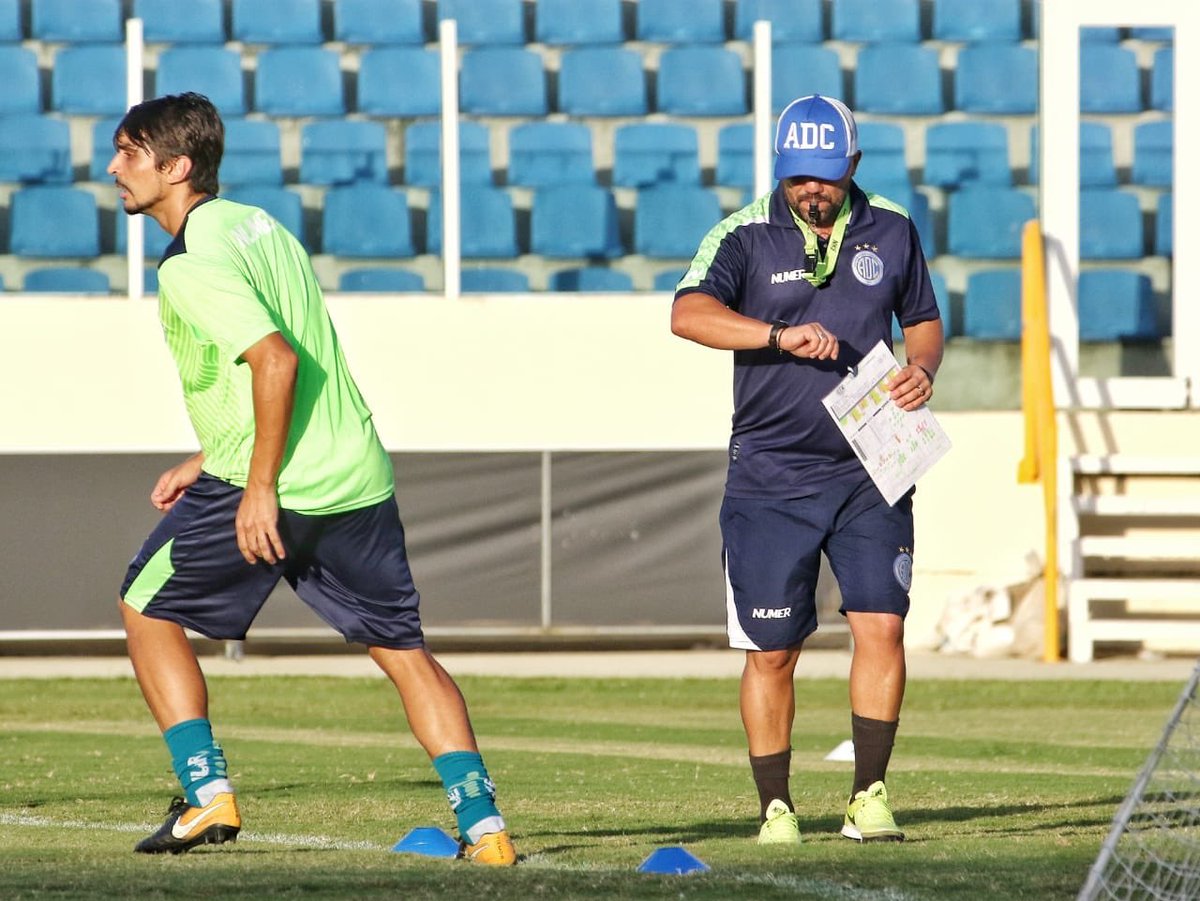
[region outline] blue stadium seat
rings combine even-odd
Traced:
[[[306,46],[279,46],[264,50],[258,56],[255,77],[256,110],[275,117],[338,116],[345,114],[345,105],[339,52],[333,50]]]
[[[144,269],[143,286],[143,290],[146,295],[153,296],[157,294],[158,288],[158,275],[156,266],[148,266]]]
[[[640,122],[619,126],[614,133],[612,182],[614,186],[637,188],[663,183],[689,184],[698,185],[700,181],[698,137],[695,127],[682,123]]]
[[[1121,29],[1115,26],[1087,26],[1080,29],[1080,40],[1082,44],[1116,44],[1120,41]]]
[[[954,106],[963,112],[1002,115],[1022,115],[1036,112],[1038,105],[1039,72],[1037,50],[1017,44],[978,44],[965,47],[958,53],[954,84]]]
[[[18,189],[10,196],[10,251],[17,256],[36,257],[97,257],[100,251],[98,208],[94,196],[86,190],[65,186],[32,186]]]
[[[524,12],[522,0],[437,0],[437,17],[439,22],[449,18],[457,21],[457,40],[460,45],[524,45],[526,41],[524,26]]]
[[[1118,183],[1114,162],[1112,131],[1108,123],[1085,121],[1080,123],[1080,187],[1113,187]],[[1029,182],[1035,184],[1039,181],[1040,155],[1039,129],[1035,124],[1030,131],[1030,153]]]
[[[509,131],[508,184],[536,188],[559,184],[593,184],[595,180],[591,129],[586,124],[575,122],[525,122]]]
[[[409,257],[414,255],[407,197],[403,191],[382,185],[362,183],[332,188],[326,192],[322,214],[323,252],[353,258],[386,258]]]
[[[1174,39],[1174,28],[1169,26],[1164,26],[1160,27],[1131,27],[1129,31],[1130,38],[1137,40],[1159,42],[1172,42]]]
[[[392,293],[423,292],[425,288],[424,278],[419,273],[397,268],[358,268],[343,271],[339,277],[337,290],[344,292]]]
[[[880,195],[886,199],[904,208],[917,229],[923,250],[928,260],[938,255],[938,250],[929,199],[926,194],[915,189],[908,180],[901,182],[861,185],[867,191]]]
[[[677,116],[737,116],[747,113],[746,78],[740,56],[732,50],[715,46],[677,46],[665,50],[659,58],[658,75],[658,111]]]
[[[578,48],[564,51],[560,59],[558,111],[574,116],[643,116],[648,110],[646,78],[641,53],[621,46],[611,46]]]
[[[959,256],[990,259],[1018,259],[1021,253],[1021,237],[1025,223],[1036,217],[1033,198],[1018,189],[1006,188],[978,187],[951,193],[948,204],[948,252]]]
[[[773,113],[777,115],[795,99],[815,93],[838,98],[845,97],[844,79],[838,54],[834,49],[818,45],[787,43],[772,46],[771,91]]]
[[[225,186],[248,184],[279,185],[283,183],[280,130],[278,124],[271,120],[225,119],[225,147],[220,169],[220,181]]]
[[[637,40],[660,43],[686,44],[720,43],[725,40],[724,10],[722,0],[640,0],[636,5],[636,25],[635,32]]]
[[[30,0],[30,34],[32,38],[46,42],[85,43],[115,42],[124,40],[124,30],[121,0],[89,0],[85,3],[78,0]]]
[[[1173,181],[1173,123],[1168,120],[1140,123],[1134,130],[1134,156],[1132,170],[1132,181],[1136,184],[1160,187],[1170,187]]]
[[[944,336],[949,339],[954,333],[952,327],[950,297],[945,277],[940,272],[930,271],[930,278],[942,323]],[[893,317],[892,337],[894,342],[903,341],[903,331],[897,318]]]
[[[609,189],[593,186],[572,186],[545,187],[535,192],[532,204],[530,249],[532,253],[559,258],[612,258],[624,253],[619,234],[617,209],[614,196]]]
[[[854,179],[862,188],[875,190],[877,186],[900,184],[911,184],[906,155],[906,140],[903,128],[893,123],[877,122],[860,122],[858,126],[858,142],[862,154]]]
[[[437,121],[414,123],[407,128],[404,139],[404,157],[405,163],[404,180],[406,184],[425,187],[439,187],[442,183],[441,160],[441,123]],[[460,184],[490,186],[493,182],[490,152],[490,139],[487,127],[479,122],[459,121]]]
[[[126,111],[125,90],[126,66],[124,46],[116,44],[80,44],[65,46],[59,49],[54,58],[51,76],[52,108],[63,113],[100,116],[121,115]]]
[[[740,40],[751,40],[754,21],[767,19],[771,24],[772,43],[818,43],[826,38],[821,0],[735,0],[733,38]]]
[[[1140,71],[1134,51],[1120,46],[1100,43],[1082,43],[1080,49],[1080,110],[1084,113],[1134,113],[1142,110]]]
[[[360,59],[357,87],[358,91],[358,111],[371,116],[407,118],[437,116],[441,110],[440,60],[438,51],[419,47],[375,47],[364,52]]]
[[[235,0],[231,0],[231,35],[233,39],[245,43],[275,45],[300,44],[316,44],[323,41],[320,12],[320,0]]]
[[[151,43],[206,43],[223,44],[226,40],[222,0],[188,0],[185,14],[181,14],[179,0],[134,0],[132,10],[134,16],[142,19],[144,40]]]
[[[37,58],[33,51],[18,45],[0,45],[0,83],[6,87],[0,94],[0,115],[9,115],[41,112],[42,108],[39,71]]]
[[[527,293],[531,290],[528,276],[518,270],[500,268],[481,267],[477,268],[464,268],[461,272],[461,291],[468,293]]]
[[[232,188],[222,194],[225,199],[261,208],[275,219],[307,248],[311,249],[306,237],[302,199],[298,193],[285,187],[262,185],[246,185]]]
[[[1145,252],[1143,221],[1138,198],[1134,193],[1117,189],[1086,189],[1081,191],[1079,201],[1079,258],[1089,260],[1128,259],[1141,258]]]
[[[423,45],[426,39],[421,0],[335,0],[333,7],[334,39],[351,44],[376,45],[386,44],[407,45]]]
[[[628,292],[633,290],[633,281],[631,276],[626,273],[606,267],[583,267],[558,271],[551,274],[548,280],[548,290],[567,292]]]
[[[143,253],[148,262],[157,262],[161,257],[171,242],[172,238],[156,221],[149,217],[143,217]],[[115,212],[115,253],[124,254],[127,249],[129,215],[122,208],[118,207]]]
[[[1083,270],[1078,279],[1079,338],[1083,341],[1122,341],[1153,340],[1162,336],[1158,326],[1154,296],[1149,276],[1135,271],[1113,269]]]
[[[155,79],[155,90],[157,97],[191,91],[202,93],[210,99],[224,117],[239,117],[246,113],[246,93],[240,53],[220,45],[184,46],[167,47],[159,54]]]
[[[1152,62],[1150,87],[1151,95],[1151,107],[1156,110],[1169,111],[1173,109],[1173,103],[1174,47],[1162,47],[1155,51]]]
[[[535,51],[520,47],[497,46],[468,49],[462,57],[460,77],[460,105],[463,113],[484,116],[543,116],[548,112],[547,93],[547,82],[541,56]]]
[[[916,44],[874,44],[863,47],[858,54],[855,72],[855,95],[858,99],[858,110],[862,112],[899,115],[916,115],[939,114],[944,110],[941,74],[936,50]],[[904,77],[897,77],[897,73],[903,73]]]
[[[1010,269],[977,271],[968,276],[963,305],[963,333],[966,337],[983,340],[1018,341],[1021,336],[1021,276],[1020,269]]]
[[[674,293],[676,287],[684,272],[678,269],[670,269],[656,273],[652,281],[653,290],[658,291],[667,291]]]
[[[24,38],[21,19],[21,0],[0,0],[0,42],[18,42]]]
[[[535,41],[549,45],[617,44],[625,40],[620,0],[593,0],[585,5],[577,0],[535,0]]]
[[[301,183],[329,186],[347,184],[361,181],[388,183],[387,137],[386,128],[381,122],[337,119],[308,122],[301,128],[299,178]]]
[[[754,186],[753,125],[749,123],[734,122],[723,126],[718,130],[717,157],[715,176],[715,183],[720,186],[750,189]]]
[[[73,178],[71,161],[70,128],[66,120],[41,115],[26,114],[0,117],[0,182],[43,183],[70,183]]]
[[[519,256],[513,201],[508,191],[502,188],[486,187],[473,187],[460,200],[460,253],[463,258],[472,259],[486,258],[499,259],[511,259]],[[433,191],[430,198],[427,221],[427,252],[439,256],[443,246],[443,205],[439,191]]]
[[[47,267],[26,272],[23,282],[23,290],[31,292],[90,294],[106,294],[110,292],[110,284],[108,276],[103,271],[79,267]]]
[[[957,121],[931,125],[926,131],[926,151],[923,183],[949,189],[963,188],[977,185],[1008,186],[1012,185],[1012,174],[1009,160],[1008,131],[1005,126],[997,123],[973,121]]]
[[[89,165],[89,179],[93,181],[112,182],[112,177],[107,172],[107,167],[114,154],[113,138],[116,129],[121,121],[121,117],[105,117],[96,121],[92,127],[92,153]]]
[[[861,42],[916,42],[921,39],[920,26],[920,13],[918,0],[832,0],[831,36],[835,40]]]
[[[634,214],[634,252],[653,258],[690,258],[694,256],[704,235],[722,219],[722,213],[716,196],[710,189],[694,186],[663,185],[639,191]]]
[[[1169,193],[1163,193],[1159,198],[1156,210],[1154,224],[1155,232],[1154,251],[1156,255],[1173,257],[1173,195]]]
[[[971,42],[1015,42],[1021,39],[1021,0],[934,0],[933,7],[932,36],[935,40]]]

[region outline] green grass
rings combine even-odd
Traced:
[[[910,684],[888,788],[908,842],[860,846],[838,837],[852,767],[822,758],[849,734],[846,686],[842,680],[799,680],[792,784],[805,842],[793,850],[755,845],[757,801],[751,782],[733,680],[460,679],[523,864],[508,872],[394,853],[388,849],[412,827],[435,825],[453,833],[453,823],[431,766],[408,734],[395,692],[383,679],[211,678],[212,716],[239,790],[245,826],[237,844],[167,858],[131,854],[133,843],[160,823],[177,787],[162,743],[132,680],[0,680],[0,898],[510,898],[865,899],[1067,899],[1076,896],[1124,794],[1159,735],[1181,687],[1172,683],[924,681]],[[635,869],[655,847],[682,845],[712,867],[709,873],[658,877]]]

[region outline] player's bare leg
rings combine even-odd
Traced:
[[[748,742],[751,769],[760,801],[760,827],[758,839],[760,844],[796,845],[801,841],[798,823],[790,793],[791,734],[795,711],[794,672],[800,652],[798,648],[776,651],[747,651],[740,689],[740,708]]]
[[[179,722],[208,716],[208,698],[206,684],[193,649],[182,627],[173,622],[146,616],[119,600],[119,607],[125,629],[128,653],[143,696],[159,728],[164,731]]]

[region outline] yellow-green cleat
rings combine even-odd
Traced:
[[[801,839],[796,814],[788,808],[782,800],[774,799],[768,806],[765,820],[760,828],[758,839],[758,844],[801,844]]]
[[[888,800],[887,791],[882,781],[876,781],[863,791],[859,791],[849,803],[841,833],[845,837],[861,842],[878,841],[904,841],[904,834],[897,826]]]

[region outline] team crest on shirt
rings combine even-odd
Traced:
[[[855,254],[851,263],[851,270],[859,282],[870,287],[879,284],[883,277],[884,271],[884,264],[877,252],[879,248],[875,245],[861,244],[855,246]]]
[[[913,559],[909,549],[905,548],[901,548],[893,563],[893,573],[898,583],[905,591],[909,591],[911,587]]]

